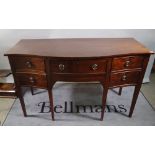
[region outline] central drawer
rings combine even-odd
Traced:
[[[52,73],[104,73],[106,72],[107,60],[103,59],[97,59],[93,60],[89,59],[85,60],[86,59],[82,60],[74,60],[76,61],[72,60],[51,60],[50,63],[50,69]]]

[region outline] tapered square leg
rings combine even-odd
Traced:
[[[32,95],[36,95],[34,93],[34,91],[33,87],[30,87],[31,93]]]
[[[108,92],[108,87],[106,88],[104,88],[103,92],[102,101],[102,105],[101,118],[100,120],[103,121],[105,109],[107,96]]]
[[[135,88],[132,101],[130,110],[129,115],[129,117],[133,117],[132,116],[136,103],[139,93],[141,86],[142,85],[138,85],[136,86],[135,87]]]
[[[17,89],[17,94],[19,98],[22,109],[24,116],[25,117],[27,117],[27,114],[25,105],[23,96],[22,91],[22,90],[19,86]]]
[[[118,95],[121,95],[122,93],[122,86],[121,88],[120,86]]]
[[[49,98],[51,111],[52,120],[54,121],[55,120],[54,117],[54,110],[53,97],[52,89],[48,89]]]

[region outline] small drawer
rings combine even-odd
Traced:
[[[107,62],[106,60],[102,59],[100,60],[82,60],[75,62],[78,64],[74,67],[77,67],[77,72],[80,73],[104,73],[106,72]]]
[[[76,61],[70,60],[68,60],[63,61],[51,61],[50,64],[51,71],[54,73],[102,73],[106,72],[107,61],[105,60],[74,60]]]
[[[50,69],[52,73],[70,73],[74,72],[73,63],[74,62],[67,60],[69,61],[65,60],[51,60],[50,63]]]
[[[127,56],[129,57],[124,57],[114,58],[112,62],[112,71],[118,70],[131,69],[138,68],[142,68],[143,58],[143,56]]]
[[[126,71],[127,72],[112,73],[111,72],[110,83],[110,87],[124,85],[132,84],[131,85],[137,84],[140,77],[141,72],[139,71],[134,71],[130,72]]]
[[[15,68],[16,72],[24,72],[39,71],[44,71],[45,69],[44,58],[32,57],[27,57],[23,56],[25,57],[21,56],[23,57],[17,56],[19,57],[13,57],[12,60],[14,61],[12,61]]]
[[[46,75],[31,74],[25,74],[20,73],[16,74],[17,83],[18,81],[20,85],[23,86],[32,86],[42,88],[46,88],[47,86],[47,82]]]

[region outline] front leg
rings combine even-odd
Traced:
[[[54,110],[53,97],[52,89],[54,85],[54,82],[51,87],[50,85],[49,89],[48,87],[48,92],[50,104],[51,111],[51,115],[53,122],[55,120],[54,117]]]
[[[136,103],[139,93],[141,86],[141,84],[139,84],[135,86],[135,88],[134,92],[131,106],[129,114],[129,117],[133,117],[132,116]]]
[[[23,96],[22,91],[22,89],[19,85],[16,89],[18,97],[19,97],[20,102],[24,116],[25,117],[27,117],[27,114],[25,105]]]
[[[102,105],[101,118],[100,120],[103,121],[104,115],[106,104],[107,97],[108,91],[108,87],[106,86],[104,87],[105,86],[101,83],[103,87],[104,89],[103,90],[102,101]]]
[[[118,96],[119,95],[123,94],[122,93],[122,89],[124,88],[120,87],[119,90]]]

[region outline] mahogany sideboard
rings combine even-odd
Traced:
[[[102,105],[101,120],[103,120],[108,90],[110,88],[131,86],[135,86],[133,97],[129,113],[129,117],[131,117],[136,103],[146,69],[151,52],[141,44],[132,38],[92,38],[90,39],[87,38],[83,39],[24,39],[20,41],[4,55],[8,56],[15,82],[17,96],[19,97],[24,116],[27,116],[25,105],[21,89],[21,87],[42,88],[47,89],[48,91],[51,109],[52,120],[54,120],[54,108],[52,92],[52,88],[56,81],[73,82],[91,82],[96,81],[100,82],[104,89],[102,99]]]

